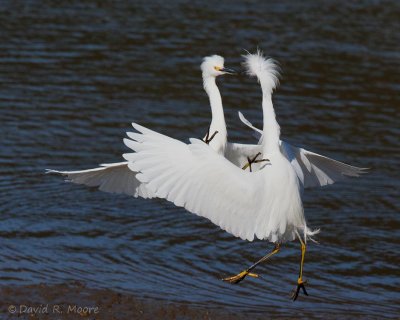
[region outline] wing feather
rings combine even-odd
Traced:
[[[359,177],[361,174],[366,173],[367,168],[361,168],[349,165],[344,163],[306,150],[302,148],[295,147],[283,141],[281,143],[281,150],[286,156],[291,163],[304,187],[307,188],[323,186],[331,184],[346,179],[346,177]]]
[[[135,140],[124,139],[124,143],[135,152],[124,154],[124,158],[129,162],[129,168],[133,171],[138,172],[137,177],[142,183],[158,197],[164,198],[178,206],[182,206],[191,212],[208,219],[226,231],[238,237],[252,241],[256,235],[259,239],[277,239],[279,230],[283,233],[288,231],[286,223],[279,223],[277,218],[281,212],[286,212],[286,203],[276,199],[276,195],[282,191],[265,184],[268,179],[268,172],[272,173],[273,169],[269,168],[250,174],[240,169],[227,159],[221,156],[201,140],[191,139],[189,144],[161,135],[134,123],[133,126],[139,133],[127,135]],[[302,208],[300,199],[298,205]]]
[[[119,162],[121,163],[101,164],[100,167],[91,169],[76,171],[67,171],[47,170],[47,173],[51,173],[60,174],[66,177],[66,180],[77,184],[82,184],[91,187],[97,187],[102,191],[112,193],[124,194],[136,197],[153,198],[154,196],[136,177],[137,173],[130,170],[128,166],[128,162]]]
[[[293,146],[284,141],[280,141],[280,148],[282,152],[290,162],[303,186],[306,188],[317,187],[328,185],[346,179],[346,177],[357,177],[366,172],[367,168],[361,168],[349,165],[338,161],[301,148]],[[247,120],[241,112],[239,112],[239,117],[242,122],[256,132],[257,137],[262,141],[262,131],[252,125],[250,121]]]
[[[262,130],[259,129],[252,125],[252,123],[248,120],[245,117],[239,110],[238,113],[239,118],[242,122],[243,123],[254,131],[253,133],[254,137],[258,139],[258,144],[261,144],[262,142],[263,133]]]

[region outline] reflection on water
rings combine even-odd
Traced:
[[[80,279],[93,287],[106,287],[140,294],[144,297],[189,302],[195,305],[261,313],[273,310],[287,316],[302,313],[315,316],[327,311],[374,317],[395,316],[398,299],[398,245],[399,213],[398,151],[399,61],[398,45],[399,9],[398,3],[342,4],[293,4],[282,2],[266,4],[206,4],[194,1],[126,3],[106,4],[101,1],[69,2],[63,6],[50,2],[25,1],[0,8],[0,63],[1,174],[0,273],[2,285],[61,282]],[[298,244],[290,244],[266,266],[260,268],[261,279],[249,279],[236,286],[219,281],[219,277],[237,272],[270,249],[271,245],[261,241],[249,243],[233,238],[204,219],[192,215],[161,200],[150,201],[106,194],[93,189],[63,183],[58,177],[42,175],[45,168],[74,169],[93,167],[99,163],[120,161],[125,149],[121,141],[133,120],[179,139],[203,136],[210,119],[208,101],[202,87],[199,65],[203,56],[216,53],[225,56],[227,66],[239,69],[244,48],[252,50],[258,46],[280,61],[283,70],[282,85],[273,96],[284,139],[339,160],[373,169],[369,176],[305,193],[305,208],[309,226],[321,228],[320,245],[310,245],[306,259],[305,276],[310,282],[309,297],[294,305],[288,298],[296,280],[299,256]],[[233,141],[254,142],[251,133],[237,119],[237,111],[242,110],[256,125],[261,125],[260,88],[253,79],[228,77],[220,81],[230,136]]]

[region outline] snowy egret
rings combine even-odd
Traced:
[[[301,245],[301,258],[297,286],[292,296],[293,300],[297,299],[300,290],[307,294],[303,277],[303,267],[307,240],[320,230],[313,231],[307,227],[301,196],[302,186],[297,172],[281,148],[280,137],[280,128],[276,120],[271,95],[276,86],[278,73],[274,62],[258,53],[246,55],[245,62],[249,74],[258,78],[263,92],[262,104],[263,112],[263,138],[261,144],[261,154],[270,160],[271,164],[256,172],[250,173],[240,169],[198,139],[191,139],[189,145],[146,128],[135,123],[131,124],[137,132],[127,132],[129,139],[124,139],[125,145],[135,152],[124,155],[130,169],[138,173],[137,178],[158,197],[166,199],[196,214],[207,218],[223,229],[237,237],[250,241],[256,238],[272,242],[276,245],[272,251],[251,266],[235,276],[223,279],[232,283],[238,283],[248,276],[258,277],[250,271],[279,251],[282,243],[298,239]]]
[[[216,77],[227,74],[235,74],[234,70],[224,67],[224,58],[217,55],[213,55],[204,58],[201,67],[203,83],[204,88],[209,98],[212,115],[211,123],[207,133],[203,140],[218,153],[226,156],[230,161],[238,166],[242,166],[252,155],[257,154],[259,147],[256,145],[248,145],[232,143],[227,143],[227,130],[224,115],[221,95],[216,83]],[[149,198],[153,198],[154,194],[138,181],[136,177],[137,172],[131,171],[128,167],[128,161],[115,163],[103,164],[99,167],[91,169],[74,171],[67,171],[47,170],[48,173],[53,173],[60,174],[66,177],[68,181],[93,187],[98,187],[102,191],[113,193],[122,193],[136,197]]]

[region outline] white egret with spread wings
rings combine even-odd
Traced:
[[[249,74],[257,76],[260,82],[263,94],[264,127],[262,131],[255,128],[240,114],[241,121],[261,134],[259,144],[253,145],[231,143],[227,141],[227,132],[220,92],[216,84],[216,77],[233,71],[224,67],[224,58],[215,55],[205,58],[201,66],[204,88],[209,97],[212,114],[211,124],[203,140],[192,139],[189,145],[133,123],[133,127],[140,133],[127,133],[132,140],[125,140],[125,144],[137,152],[124,155],[127,161],[118,163],[105,164],[93,169],[77,171],[47,171],[64,175],[72,182],[97,187],[103,191],[151,198],[156,197],[165,198],[179,206],[209,219],[217,225],[236,236],[252,241],[255,237],[276,243],[274,250],[251,266],[235,276],[223,279],[232,283],[238,283],[248,276],[258,277],[252,271],[256,266],[278,252],[283,242],[293,240],[297,236],[302,246],[302,257],[297,289],[293,296],[295,301],[301,288],[306,293],[302,272],[307,238],[315,233],[307,227],[302,207],[301,192],[303,187],[323,186],[340,180],[347,176],[359,176],[363,170],[293,146],[280,140],[280,129],[276,120],[271,98],[272,92],[276,85],[278,73],[274,62],[259,54],[246,56],[246,64]],[[247,168],[251,171],[259,171],[249,175]]]
[[[248,276],[258,277],[251,271],[258,265],[279,251],[282,243],[298,239],[301,245],[301,259],[297,286],[292,296],[295,301],[301,288],[307,294],[303,277],[303,266],[307,240],[319,231],[313,231],[307,226],[301,198],[302,189],[308,179],[317,179],[320,185],[334,182],[325,177],[337,177],[341,178],[345,175],[358,176],[363,170],[349,166],[348,171],[342,171],[342,164],[333,167],[327,166],[334,172],[320,173],[326,166],[320,160],[315,167],[311,162],[326,157],[318,156],[310,159],[288,155],[280,140],[280,128],[277,122],[272,102],[272,91],[276,87],[278,72],[273,60],[264,58],[261,53],[246,55],[246,66],[250,75],[256,76],[260,82],[263,94],[262,102],[263,114],[263,138],[260,145],[262,157],[270,159],[269,165],[264,165],[259,171],[250,173],[236,166],[209,147],[202,140],[190,139],[190,145],[133,123],[136,133],[128,132],[129,139],[124,139],[124,143],[135,152],[124,155],[130,169],[138,173],[137,178],[158,197],[166,199],[196,214],[207,218],[223,229],[237,237],[250,241],[256,238],[272,242],[276,245],[271,252],[237,275],[223,279],[232,283],[238,283]],[[329,164],[336,161],[327,158]]]

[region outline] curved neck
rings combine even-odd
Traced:
[[[280,134],[280,128],[278,122],[276,121],[276,117],[272,101],[272,91],[268,88],[263,88],[263,81],[261,79],[261,85],[263,93],[262,108],[263,106],[263,144],[262,142],[264,153],[269,153],[274,152],[279,150]]]
[[[216,84],[216,77],[207,77],[203,75],[203,82],[204,88],[209,97],[210,104],[212,113],[212,119],[210,127],[210,132],[218,131],[220,135],[226,135],[226,126],[223,109],[222,101],[221,97],[220,92]]]

